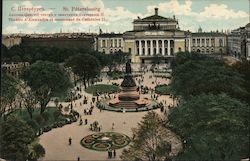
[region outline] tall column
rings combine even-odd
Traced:
[[[156,54],[160,53],[159,52],[159,43],[158,45],[159,41],[158,43],[159,40],[156,40]]]
[[[191,39],[189,39],[188,47],[188,51],[191,52]]]
[[[142,55],[142,47],[141,40],[139,40],[139,55]]]
[[[211,47],[211,38],[209,38],[209,47]]]
[[[148,49],[147,44],[147,40],[145,40],[145,55],[148,55]]]
[[[162,41],[162,55],[165,55],[165,49],[164,38]]]
[[[102,41],[104,40],[100,39],[100,45],[102,49],[103,47]]]
[[[170,55],[170,40],[168,40],[168,55]]]
[[[200,39],[200,48],[202,45],[202,39]]]
[[[106,46],[107,48],[108,46],[108,40],[105,40]]]
[[[153,53],[153,40],[150,40],[150,51],[151,49],[150,54],[152,57]]]

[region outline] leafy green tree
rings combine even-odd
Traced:
[[[186,102],[185,102],[178,107],[171,109],[168,119],[168,126],[175,131],[187,141],[183,154],[179,156],[179,159],[197,160],[206,159],[220,160],[239,159],[249,156],[249,126],[250,122],[249,115],[249,107],[248,105],[228,96],[223,94],[217,95],[207,95],[203,94],[198,96],[192,97]]]
[[[197,58],[193,60],[193,57],[188,54],[182,53],[180,60],[177,58],[176,65],[173,69],[172,77],[172,81],[170,87],[174,95],[181,95],[184,99],[189,97],[192,95],[198,95],[204,93],[214,93],[212,94],[226,93],[233,97],[238,98],[244,97],[246,95],[246,91],[243,86],[243,80],[240,74],[219,60],[209,57],[201,56],[197,56],[201,58],[199,59]]]
[[[104,59],[106,63],[105,66],[107,66],[109,71],[109,73],[115,70],[117,67],[118,66],[122,64],[125,64],[127,60],[128,54],[129,53],[117,52],[119,53],[112,54],[108,54],[104,55]]]
[[[28,144],[29,145],[33,141],[35,136],[33,131],[31,127],[27,125],[24,121],[16,117],[12,116],[9,116],[6,121],[1,123],[0,126],[0,157],[6,159],[6,160],[17,161],[23,161],[27,159],[29,154]]]
[[[0,113],[0,117],[5,113],[8,107],[10,108],[11,104],[15,99],[16,96],[18,92],[19,91],[17,87],[18,81],[13,77],[9,75],[4,72],[1,75],[1,100]]]
[[[37,61],[37,62],[33,64],[23,73],[22,77],[25,81],[26,83],[31,89],[34,93],[41,107],[41,112],[42,114],[45,110],[47,104],[53,96],[57,93],[59,93],[67,90],[71,85],[71,83],[67,74],[65,70],[57,64],[47,61]]]
[[[237,63],[233,65],[233,68],[237,70],[239,73],[243,75],[244,81],[244,86],[248,93],[247,94],[244,99],[250,106],[250,98],[249,100],[250,96],[250,63],[249,59],[248,61],[244,60],[246,61],[238,62]]]
[[[88,82],[92,79],[94,79],[98,77],[100,73],[100,67],[99,62],[95,57],[88,54],[79,54],[74,56],[73,56],[68,59],[66,63],[66,66],[71,67],[72,71],[76,74],[83,79],[83,81],[85,89],[86,89],[87,85],[87,81]]]
[[[31,148],[30,153],[28,157],[29,159],[27,160],[32,161],[36,161],[40,158],[45,156],[45,150],[42,145],[41,145],[37,143],[33,144],[35,145],[31,145],[30,150]]]
[[[34,110],[35,107],[38,102],[37,98],[36,97],[34,92],[29,89],[26,88],[26,85],[22,90],[22,92],[20,92],[20,95],[23,102],[24,107],[26,108],[29,115],[31,119],[33,118],[33,114]]]
[[[133,134],[132,143],[130,143],[129,148],[128,150],[124,150],[121,157],[124,160],[135,160],[133,161],[140,160],[147,160],[152,161],[161,160],[165,160],[170,159],[169,154],[171,150],[171,146],[166,137],[167,133],[166,129],[161,125],[163,125],[163,121],[159,116],[157,113],[151,111],[151,112],[146,113],[148,114],[144,116],[142,121],[138,124],[138,128],[134,129],[133,130]]]

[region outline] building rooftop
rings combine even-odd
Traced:
[[[195,36],[193,37],[198,36],[196,37],[200,36],[198,37],[202,36],[206,37],[209,36],[207,37],[212,36],[216,37],[221,36],[225,36],[226,34],[225,33],[217,32],[199,32],[195,33],[192,33],[192,36]]]
[[[176,22],[178,21],[174,19],[176,18],[168,18],[161,16],[158,15],[158,8],[155,8],[155,14],[151,16],[146,17],[141,19],[138,17],[138,19],[135,19],[134,22],[144,22],[144,21],[146,22],[151,21],[155,21],[153,22],[158,21],[169,21]]]
[[[99,37],[122,37],[123,34],[119,33],[103,33],[98,36]]]

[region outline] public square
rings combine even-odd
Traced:
[[[93,95],[89,94],[82,90],[81,95],[88,97],[88,104],[80,104],[83,100],[84,97],[73,102],[73,109],[79,112],[81,116],[83,121],[86,119],[88,120],[88,124],[79,125],[79,120],[72,124],[64,126],[61,128],[57,128],[45,133],[39,137],[40,141],[39,141],[46,150],[46,156],[41,160],[72,160],[77,159],[78,155],[81,159],[88,160],[103,160],[108,159],[108,155],[106,151],[104,152],[100,152],[92,150],[87,149],[80,145],[80,141],[82,138],[95,132],[90,130],[90,124],[94,122],[94,121],[98,121],[102,128],[100,132],[118,132],[126,135],[132,138],[132,133],[131,128],[135,128],[147,111],[141,112],[125,112],[127,113],[108,111],[104,110],[100,111],[95,105],[92,115],[84,115],[84,109],[89,109],[91,105],[90,105]],[[165,78],[156,78],[152,72],[148,70],[144,75],[144,80],[141,85],[147,86],[153,90],[156,84],[168,84],[170,80]],[[169,139],[172,145],[171,154],[177,154],[181,150],[182,144],[177,136],[169,130]],[[164,102],[166,113],[168,113],[168,105],[172,106],[174,100],[167,95],[162,95],[158,97],[158,102]],[[98,82],[98,84],[109,84],[116,83],[120,84],[123,79],[114,80],[110,80],[106,77],[102,77],[102,82]],[[117,155],[115,160],[119,160],[123,148],[117,150]],[[152,94],[141,94],[141,97],[145,97],[150,98]],[[165,112],[161,112],[160,109],[153,110],[163,116]],[[133,68],[134,71],[138,71],[139,67],[138,65],[134,65]],[[68,140],[70,136],[72,139],[72,145],[68,145]],[[67,106],[71,102],[62,102],[62,106]],[[49,106],[53,106],[54,102],[50,102]],[[114,122],[114,129],[112,129],[112,125]],[[112,94],[111,97],[112,97],[117,94]],[[149,70],[150,66],[149,64],[148,68]],[[153,85],[152,82],[156,82]]]

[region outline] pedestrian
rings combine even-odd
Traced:
[[[113,153],[114,159],[116,156],[116,152],[114,148]]]
[[[110,151],[108,149],[108,158],[110,159],[111,158],[110,155]]]
[[[69,137],[69,145],[73,144],[72,143],[72,139],[73,138]]]
[[[101,127],[99,125],[98,129],[99,133],[101,131]]]
[[[112,151],[113,150],[109,149],[110,158],[112,158]]]
[[[81,126],[83,122],[81,118],[80,119],[80,124]]]
[[[78,155],[77,161],[80,161],[80,157]]]
[[[86,118],[85,120],[85,125],[89,124],[88,123],[88,120]]]
[[[112,130],[114,130],[114,123],[112,123]]]

